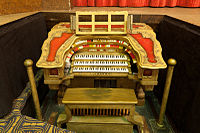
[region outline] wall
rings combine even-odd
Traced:
[[[44,10],[69,10],[70,2],[70,0],[0,0],[0,15],[4,15],[11,14],[27,12],[37,11]]]
[[[44,10],[69,10],[70,3],[69,5],[70,1],[71,0],[42,0],[42,7],[41,5],[43,11]]]
[[[37,11],[41,10],[42,0],[0,0],[0,15],[11,14],[17,13],[28,12]]]

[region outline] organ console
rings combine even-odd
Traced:
[[[156,39],[156,36],[151,27],[143,23],[133,23],[133,16],[124,11],[120,12],[76,12],[76,16],[72,15],[70,23],[66,22],[62,22],[54,26],[50,32],[42,47],[42,54],[36,66],[44,69],[44,83],[49,85],[49,88],[53,90],[58,90],[58,104],[65,104],[66,108],[65,109],[67,128],[79,132],[120,132],[124,131],[129,132],[133,132],[133,125],[137,125],[140,132],[144,132],[144,125],[143,118],[135,112],[135,105],[144,105],[145,99],[145,91],[152,91],[157,82],[159,69],[165,69],[167,66],[161,55],[162,50],[160,44]]]

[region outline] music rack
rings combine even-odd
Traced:
[[[128,13],[124,11],[119,11],[121,12],[76,12],[76,34],[84,35],[85,34],[127,34],[127,21]],[[99,22],[96,22],[96,17],[98,16],[102,16],[102,15],[108,18],[106,23],[106,21]],[[112,18],[115,14],[115,16],[118,15],[123,16],[123,20],[116,22],[112,21]],[[90,16],[91,18],[91,20],[90,21],[80,22],[79,20],[80,16],[84,17],[85,16]],[[83,30],[82,32],[80,26],[82,26],[83,24],[86,28],[87,30]],[[98,25],[99,27],[103,26],[102,31],[99,30]],[[112,26],[116,26],[115,30],[111,30],[113,29]],[[89,31],[86,31],[88,30],[89,29]],[[105,28],[106,27],[108,28]]]

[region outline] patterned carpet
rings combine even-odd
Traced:
[[[46,132],[55,133],[71,133],[73,132],[63,129],[59,128],[53,125],[51,125],[45,122],[26,116],[22,115],[21,112],[28,98],[31,94],[31,90],[30,85],[28,82],[26,87],[18,98],[14,100],[12,110],[12,112],[7,116],[3,119],[0,119],[0,133],[48,133]],[[39,81],[43,75],[43,73],[40,69],[35,77],[36,81],[37,86]]]
[[[14,115],[8,119],[2,120],[0,120],[0,133],[48,133],[46,132],[55,133],[72,133],[71,131],[65,130],[49,124],[45,122],[37,120],[27,116],[21,115]]]

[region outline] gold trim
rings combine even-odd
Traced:
[[[159,42],[156,39],[156,35],[150,27],[145,24],[141,23],[140,25],[145,25],[143,26],[147,28],[141,28],[141,27],[136,30],[132,30],[132,34],[140,34],[145,38],[150,38],[154,43],[154,52],[155,58],[157,61],[156,63],[152,63],[148,61],[147,54],[145,50],[143,48],[131,35],[123,36],[91,36],[93,35],[85,36],[80,36],[72,35],[58,50],[55,59],[55,61],[51,62],[46,61],[47,58],[49,54],[50,44],[51,40],[55,37],[60,37],[64,32],[68,33],[72,33],[72,31],[68,28],[62,28],[65,26],[61,26],[59,25],[66,24],[70,24],[68,23],[60,23],[56,25],[55,25],[50,32],[49,31],[48,37],[45,41],[42,47],[42,54],[39,60],[36,65],[38,66],[36,67],[47,68],[58,68],[63,66],[66,52],[71,49],[77,40],[97,38],[114,39],[120,40],[126,42],[131,46],[127,46],[136,57],[138,65],[142,68],[155,69],[164,68],[168,67],[162,57],[162,49]],[[144,30],[144,29],[148,29],[149,30]],[[126,45],[123,46],[127,47]]]
[[[149,38],[153,41],[154,45],[154,52],[155,58],[157,62],[156,63],[152,63],[148,61],[147,54],[145,50],[143,48],[131,35],[127,35],[127,39],[129,40],[130,44],[137,53],[138,53],[139,57],[139,66],[142,68],[155,69],[162,68],[166,68],[167,66],[165,62],[162,57],[162,49],[160,45],[159,41],[156,40],[156,34],[151,30],[143,30],[139,31],[134,31],[133,34],[143,34],[141,35],[145,38]],[[133,45],[134,44],[136,45]]]
[[[61,22],[59,23],[52,27],[54,28],[50,29],[52,30],[50,31],[55,30],[59,29],[58,30],[60,29],[64,29],[69,31],[67,32],[71,32],[70,27],[68,28],[62,25],[72,25],[68,22]]]

